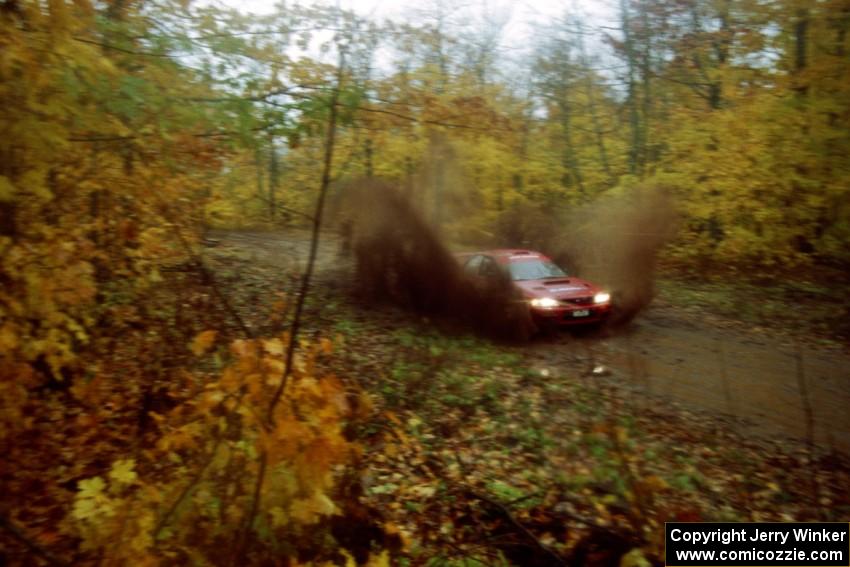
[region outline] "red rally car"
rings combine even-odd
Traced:
[[[499,249],[487,251],[459,254],[458,258],[467,276],[482,282],[507,275],[528,303],[532,316],[538,324],[563,325],[594,323],[605,320],[611,311],[611,293],[588,281],[569,275],[543,254],[525,249]]]

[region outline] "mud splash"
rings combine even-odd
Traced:
[[[527,339],[536,329],[523,299],[507,277],[493,281],[486,288],[475,284],[465,276],[458,261],[449,251],[435,232],[401,193],[388,183],[374,180],[364,180],[347,185],[340,193],[342,197],[336,208],[336,221],[341,228],[345,244],[343,248],[354,256],[359,291],[374,300],[386,300],[421,313],[454,317],[484,335],[505,339]]]
[[[604,196],[592,204],[560,210],[546,209],[530,204],[521,205],[502,215],[497,230],[496,245],[505,247],[526,246],[544,251],[571,274],[575,274],[604,286],[613,291],[615,310],[609,323],[616,325],[625,324],[647,307],[653,298],[656,261],[659,251],[673,237],[677,222],[672,202],[667,191],[656,188],[638,188],[626,195]]]
[[[567,229],[561,233],[562,245],[553,251],[556,260],[568,259],[582,275],[611,289],[615,304],[611,324],[625,324],[649,305],[655,294],[654,286],[657,257],[662,247],[673,237],[677,223],[671,200],[666,191],[654,189],[637,190],[627,197],[608,197],[566,214],[565,225]]]
[[[332,221],[341,229],[345,251],[354,255],[359,291],[373,299],[383,299],[424,314],[447,315],[457,318],[481,333],[500,338],[528,338],[537,331],[524,300],[507,276],[484,286],[465,276],[458,261],[408,198],[390,183],[369,179],[351,183],[342,188],[333,207]],[[673,234],[676,216],[665,191],[644,189],[635,191],[626,197],[607,197],[593,204],[554,213],[529,206],[519,207],[504,214],[498,225],[493,241],[481,244],[486,247],[529,246],[545,252],[569,271],[612,289],[616,306],[610,322],[615,325],[626,323],[650,303],[654,294],[654,276],[657,253]]]

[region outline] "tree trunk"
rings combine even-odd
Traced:
[[[580,166],[572,140],[571,123],[571,117],[569,105],[567,98],[567,89],[565,88],[563,93],[563,97],[559,104],[561,117],[561,124],[563,140],[563,165],[566,171],[562,181],[563,188],[571,188],[574,184],[580,193],[584,193],[583,179]]]
[[[261,148],[259,144],[255,151],[256,187],[257,200],[261,203],[265,200],[265,181],[264,177],[265,171],[265,166]]]
[[[627,63],[627,102],[629,113],[629,123],[631,134],[631,145],[629,151],[629,173],[636,176],[641,170],[640,158],[641,154],[640,144],[641,138],[641,128],[637,97],[636,72],[637,65],[634,50],[634,42],[632,34],[628,0],[620,0],[620,6],[622,31]]]
[[[809,10],[805,7],[796,9],[796,21],[794,27],[794,84],[793,88],[798,95],[803,96],[807,95],[808,87],[806,80],[803,76],[805,70],[807,66],[807,60],[809,17]]]
[[[640,66],[642,77],[642,99],[641,112],[642,124],[640,129],[639,154],[640,174],[643,175],[649,162],[649,149],[650,145],[649,128],[652,100],[651,80],[652,66],[651,55],[652,45],[650,37],[650,25],[646,6],[641,6],[641,27],[644,34]]]
[[[274,137],[270,136],[269,140],[270,148],[269,171],[268,203],[269,217],[270,222],[274,223],[276,218],[276,206],[277,208],[276,197],[277,191],[279,184],[279,157],[276,148]]]
[[[614,178],[610,168],[604,136],[597,109],[594,88],[592,83],[593,73],[591,66],[586,53],[584,41],[584,29],[582,24],[578,22],[578,38],[582,69],[586,75],[584,83],[585,96],[587,97],[589,111],[600,161],[604,172],[610,184],[614,184]]]

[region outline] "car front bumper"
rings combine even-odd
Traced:
[[[611,306],[609,302],[604,304],[595,304],[583,306],[558,307],[546,309],[530,307],[532,315],[538,322],[550,325],[576,325],[599,322],[605,320],[609,315],[611,311]]]

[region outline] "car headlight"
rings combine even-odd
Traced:
[[[541,298],[535,298],[530,301],[531,306],[537,308],[550,309],[558,306],[559,302],[555,299],[550,297],[545,297]]]
[[[610,293],[606,292],[600,292],[594,295],[594,303],[598,304],[602,303],[606,303],[610,301]]]

